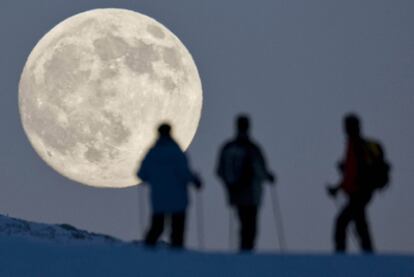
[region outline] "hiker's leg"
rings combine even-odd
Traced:
[[[247,222],[245,213],[245,209],[244,206],[237,206],[236,208],[239,221],[239,249],[242,250],[246,240],[245,235],[247,226]]]
[[[257,223],[257,206],[238,206],[237,209],[240,222],[240,250],[247,251],[254,249],[254,242],[256,237]]]
[[[179,212],[181,213],[176,213],[172,214],[171,219],[171,246],[175,248],[182,248],[184,244],[185,226],[185,218],[186,220],[185,212]]]
[[[247,222],[246,239],[245,244],[243,248],[246,250],[253,250],[255,245],[256,236],[257,230],[257,219],[258,207],[256,206],[249,206],[247,211]]]
[[[369,226],[366,218],[366,214],[365,209],[368,203],[369,199],[370,198],[363,197],[358,203],[356,207],[355,216],[355,222],[356,230],[359,236],[360,240],[361,249],[365,252],[373,252],[373,245],[372,240],[370,234]]]
[[[353,217],[352,214],[352,203],[350,200],[348,203],[340,213],[337,218],[336,220],[334,236],[335,244],[335,248],[336,252],[344,252],[346,249],[346,231],[350,221],[351,221]]]
[[[145,240],[145,244],[149,246],[154,246],[158,240],[163,231],[164,227],[164,218],[165,218],[164,214],[154,214],[152,215],[151,226],[147,234]]]

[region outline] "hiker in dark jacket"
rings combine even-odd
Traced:
[[[235,138],[224,145],[220,152],[217,170],[217,174],[224,184],[227,191],[228,201],[229,205],[235,208],[237,212],[240,224],[240,251],[253,250],[257,231],[257,224],[258,210],[260,206],[262,198],[262,185],[264,181],[274,182],[274,176],[267,168],[264,157],[259,147],[250,139],[249,132],[249,120],[247,116],[242,115],[237,118],[236,124],[237,132]]]
[[[346,231],[349,223],[354,222],[360,241],[361,247],[364,252],[373,252],[373,246],[368,223],[366,217],[366,209],[372,197],[373,192],[378,188],[388,183],[388,173],[389,167],[384,158],[384,154],[382,148],[379,143],[367,140],[362,137],[360,129],[360,120],[356,115],[350,114],[345,117],[344,122],[344,127],[347,138],[347,143],[344,161],[339,163],[338,167],[342,174],[342,180],[338,186],[328,187],[328,193],[334,198],[340,190],[347,194],[348,202],[340,212],[336,220],[334,238],[336,252],[344,252],[346,249]]]
[[[193,183],[198,189],[202,187],[199,179],[190,169],[189,164],[185,154],[171,136],[171,127],[167,124],[161,124],[158,130],[159,137],[155,144],[146,155],[137,174],[140,179],[149,185],[150,191],[152,214],[151,226],[145,238],[145,244],[149,246],[154,246],[162,233],[164,228],[164,221],[166,216],[170,217],[171,227],[171,246],[177,248],[182,248],[184,243],[186,210],[189,203],[188,196],[188,184]]]

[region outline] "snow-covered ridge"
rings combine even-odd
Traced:
[[[96,243],[108,243],[113,244],[122,243],[122,241],[110,236],[90,232],[78,229],[68,224],[48,224],[32,222],[1,215],[0,216],[0,236],[14,237],[25,238],[31,240],[42,240],[65,243],[85,242]]]
[[[414,255],[351,255],[309,254],[245,253],[241,254],[188,251],[176,251],[164,246],[153,249],[147,249],[139,243],[127,243],[109,236],[87,232],[65,224],[46,224],[36,223],[0,215],[0,276],[10,277],[55,276],[63,277],[84,276],[113,276],[134,277],[138,276],[199,277],[223,276],[252,277],[263,277],[286,276],[292,277],[313,276],[331,276],[340,277],[357,276],[371,277],[387,276],[410,277],[414,276]]]

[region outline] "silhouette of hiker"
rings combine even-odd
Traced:
[[[240,250],[244,251],[248,251],[254,248],[257,229],[257,222],[258,210],[261,203],[262,193],[262,183],[265,181],[274,182],[274,175],[267,169],[265,160],[259,147],[249,138],[249,118],[245,115],[239,115],[236,121],[237,134],[234,139],[224,144],[220,152],[217,170],[217,174],[222,180],[227,191],[229,205],[235,208],[237,212],[240,225]]]
[[[371,238],[365,210],[371,199],[373,192],[377,189],[385,188],[389,181],[389,166],[384,157],[384,153],[381,146],[378,142],[368,140],[362,137],[360,127],[360,122],[359,117],[353,114],[348,114],[344,120],[344,127],[347,138],[347,145],[344,160],[337,165],[342,174],[342,180],[338,186],[328,187],[328,192],[330,196],[335,197],[340,190],[347,194],[348,201],[344,208],[341,210],[336,220],[334,237],[335,241],[335,250],[343,253],[346,249],[346,231],[349,223],[354,222],[360,241],[361,248],[365,252],[373,252],[373,243]]]
[[[171,229],[170,239],[172,248],[182,248],[184,243],[185,224],[186,216],[186,209],[189,203],[188,196],[188,184],[193,183],[197,189],[201,189],[201,180],[191,171],[185,154],[171,136],[171,127],[167,124],[161,124],[158,129],[159,137],[155,144],[146,155],[137,174],[139,178],[149,185],[152,211],[151,227],[147,233],[145,240],[146,246],[154,246],[162,233],[164,229],[164,222],[167,215],[170,219]]]

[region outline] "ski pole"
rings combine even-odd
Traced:
[[[204,219],[203,204],[202,200],[202,196],[200,192],[198,191],[196,191],[196,199],[197,197],[196,206],[197,222],[197,226],[198,240],[199,248],[203,250],[204,248],[204,225],[203,227]]]
[[[229,213],[229,245],[229,249],[231,252],[234,248],[235,250],[234,236],[233,237],[234,229],[234,223],[233,208],[234,207],[230,206]]]
[[[286,248],[286,243],[283,224],[282,215],[278,198],[277,194],[276,189],[273,185],[271,191],[272,205],[272,209],[275,223],[277,231],[278,239],[280,250],[283,254]]]
[[[139,188],[143,185],[137,185],[138,189],[139,207],[139,226],[141,238],[144,239],[144,205],[144,198],[143,189],[141,189]]]

